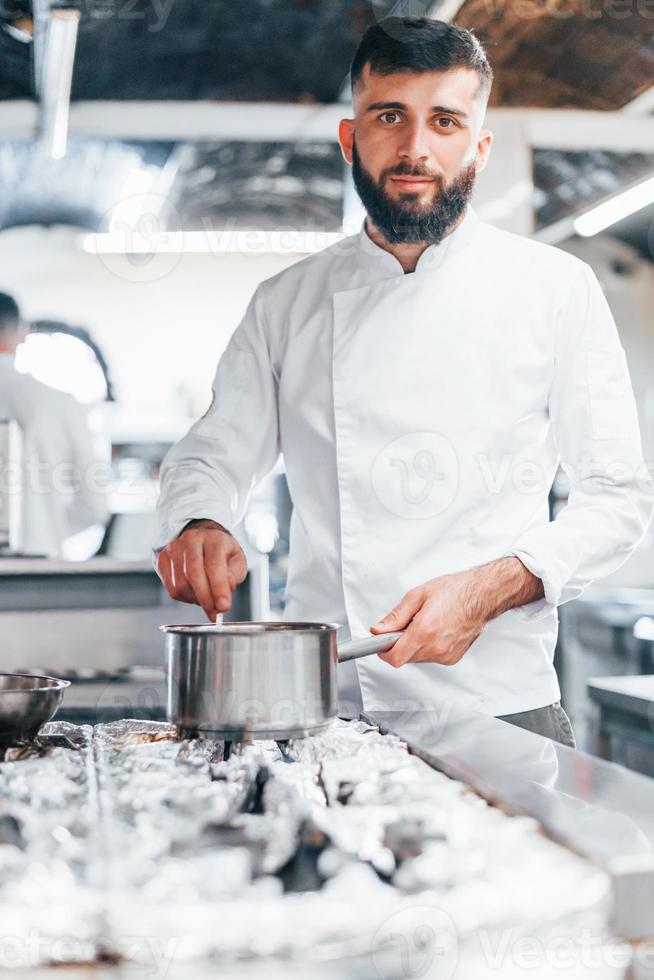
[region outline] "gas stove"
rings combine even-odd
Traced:
[[[611,887],[603,871],[545,837],[532,818],[511,817],[413,755],[398,738],[364,722],[336,722],[320,735],[290,742],[229,743],[205,740],[180,740],[174,728],[164,723],[130,720],[89,727],[54,721],[32,745],[5,750],[0,766],[0,918],[3,923],[0,966],[28,970],[38,966],[114,964],[162,976],[170,969],[282,966],[314,968],[337,964],[339,977],[509,977],[490,968],[487,958],[502,936],[548,939],[585,930],[606,939]]]

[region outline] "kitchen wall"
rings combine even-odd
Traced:
[[[96,256],[83,252],[76,243],[81,231],[61,226],[51,229],[20,227],[0,233],[0,290],[14,294],[28,319],[49,318],[86,326],[104,351],[114,379],[117,398],[126,410],[149,413],[178,412],[180,384],[187,389],[197,415],[203,410],[218,359],[258,283],[298,260],[298,256],[253,255],[163,254],[143,264],[138,257],[121,255]]]

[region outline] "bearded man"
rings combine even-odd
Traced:
[[[651,517],[652,485],[643,463],[636,410],[620,341],[603,293],[590,267],[564,251],[493,228],[479,220],[469,202],[477,176],[487,164],[493,137],[483,124],[493,76],[486,55],[473,33],[432,19],[389,18],[368,30],[351,67],[354,117],[340,122],[339,141],[367,215],[360,232],[261,283],[218,366],[212,407],[169,454],[163,466],[155,565],[172,597],[201,605],[210,619],[229,610],[232,590],[246,575],[245,558],[231,531],[244,515],[251,489],[283,452],[293,508],[285,615],[288,619],[342,623],[344,637],[403,630],[390,650],[339,666],[340,714],[466,706],[574,745],[553,665],[560,604],[579,595],[589,582],[618,568],[639,542]],[[547,497],[559,463],[571,482],[569,501],[551,521]]]

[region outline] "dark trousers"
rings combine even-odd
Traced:
[[[559,702],[554,704],[536,709],[504,716],[500,716],[500,719],[516,726],[539,734],[570,747],[576,747],[575,736],[569,718]]]

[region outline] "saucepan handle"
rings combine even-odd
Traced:
[[[338,646],[338,659],[339,663],[345,662],[364,657],[390,649],[397,640],[403,635],[402,631],[367,636],[361,639],[349,641]]]

